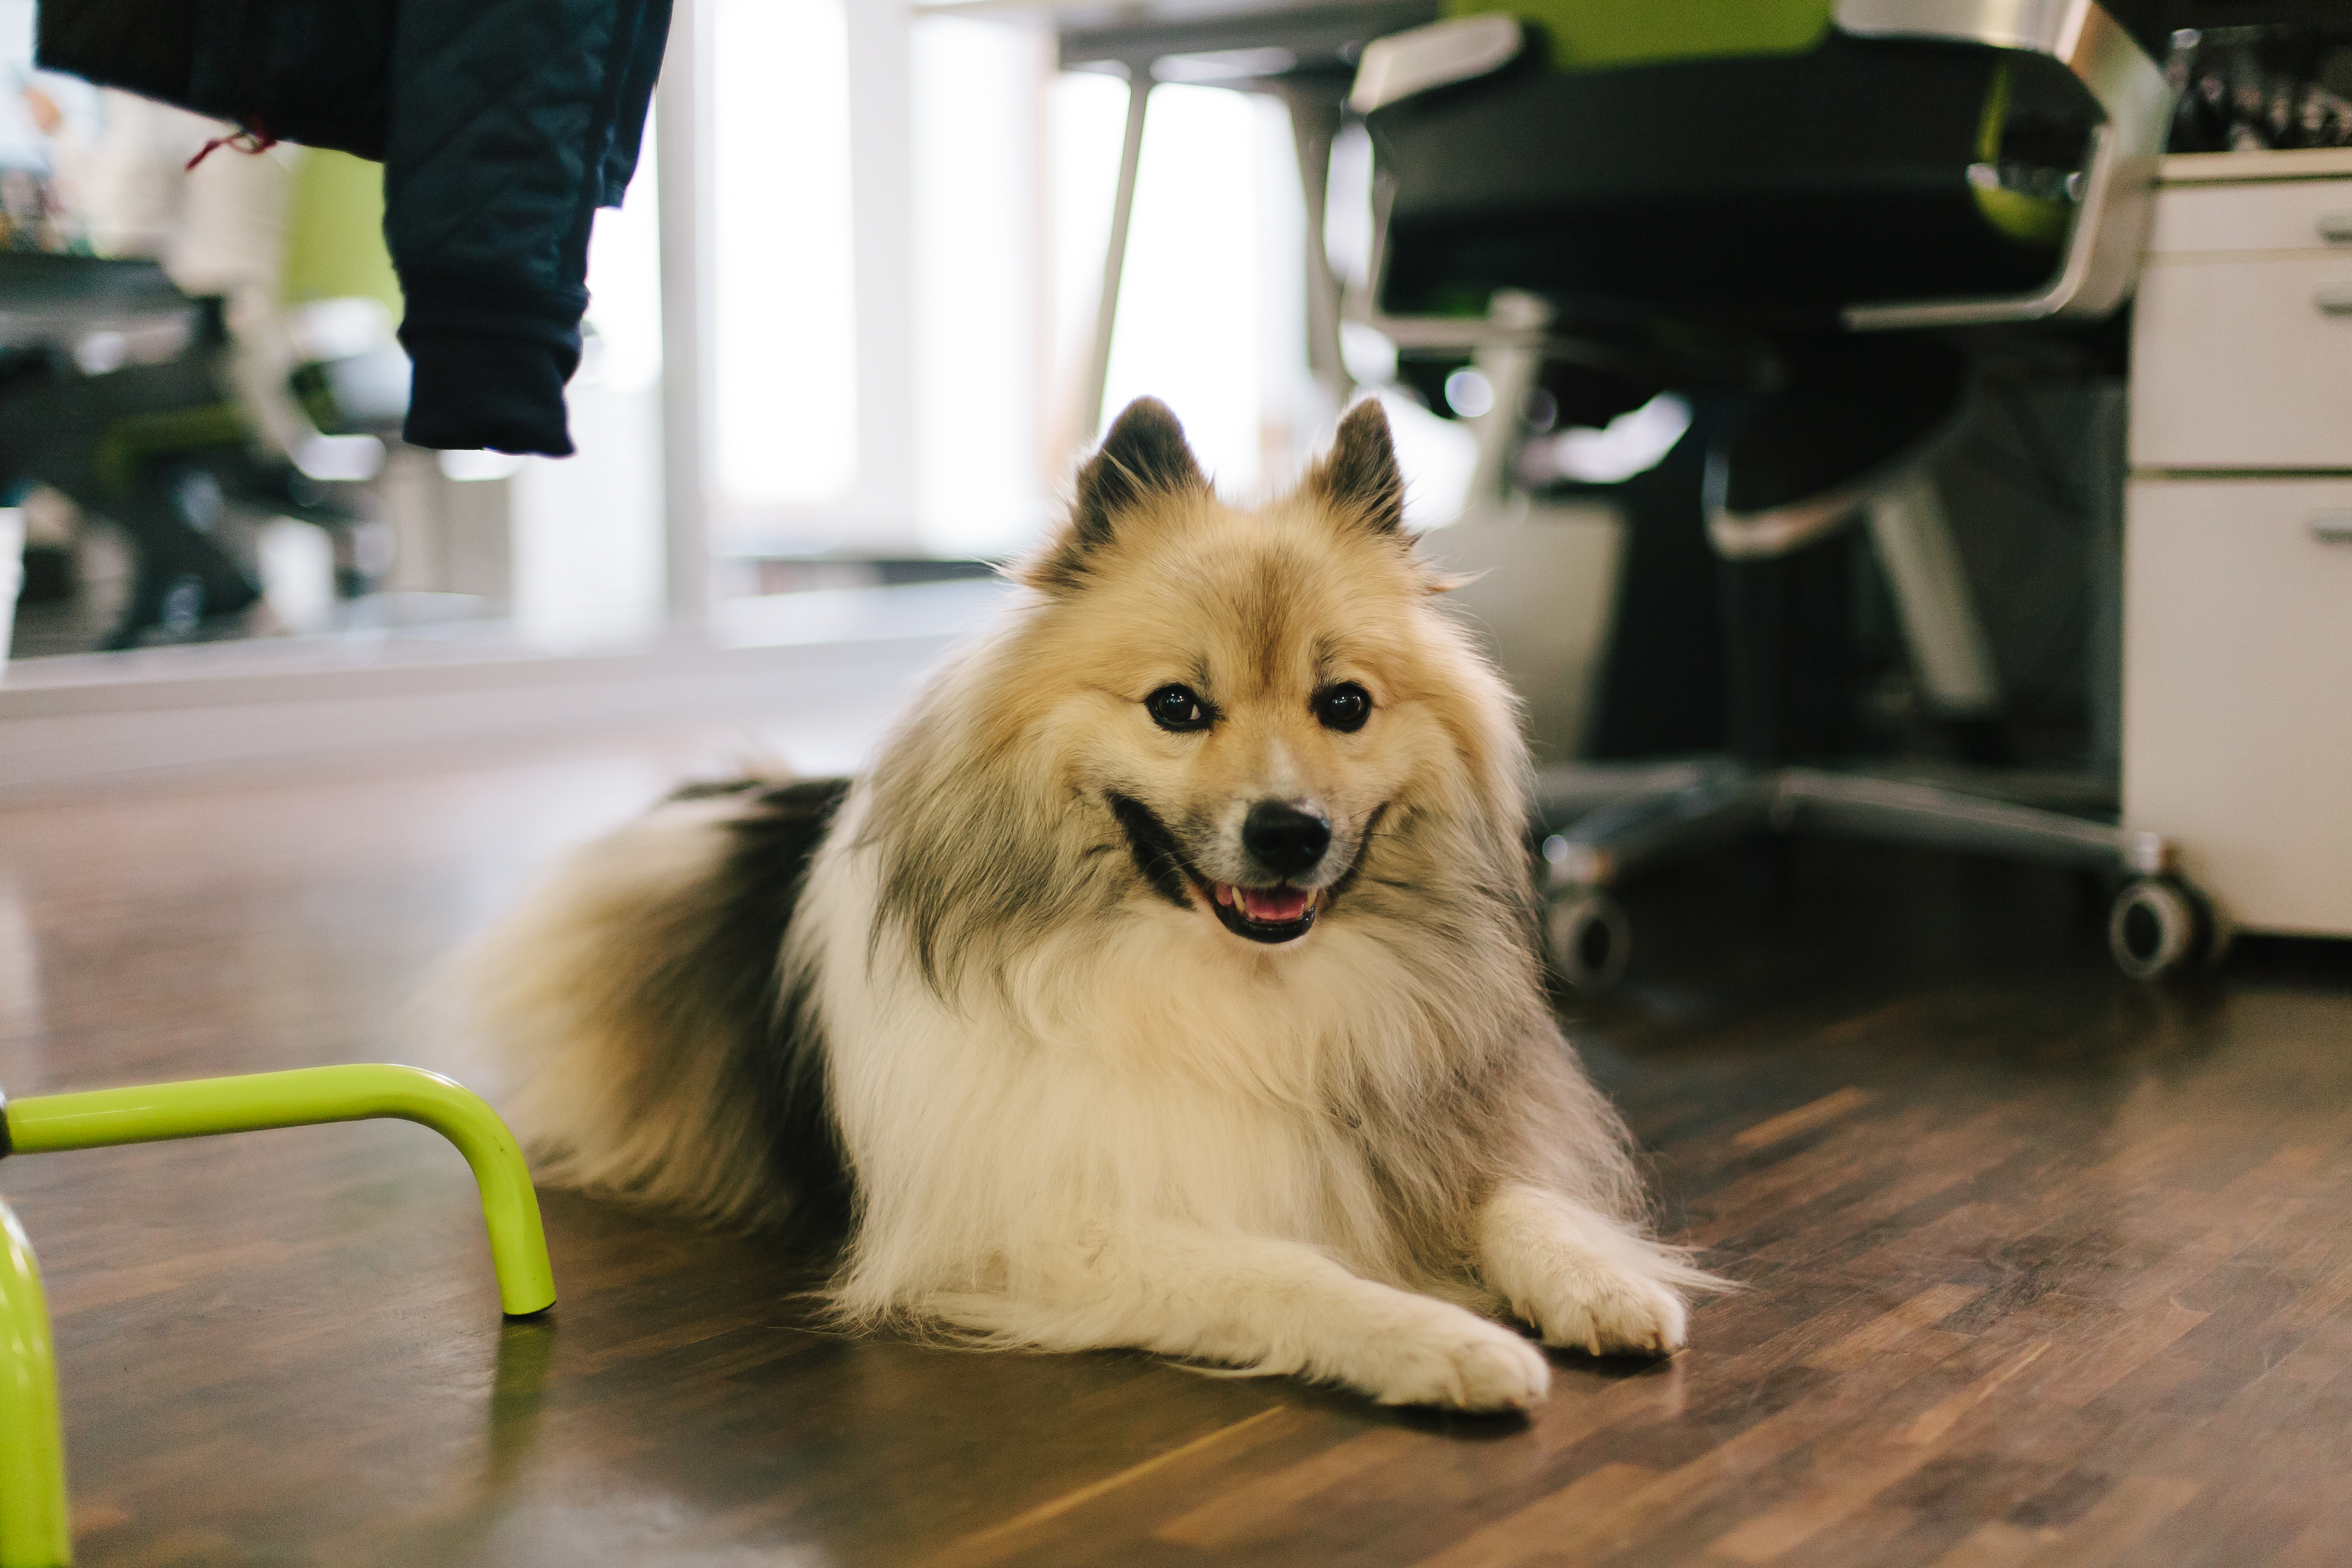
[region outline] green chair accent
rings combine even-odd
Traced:
[[[396,324],[404,313],[404,298],[383,234],[383,165],[338,152],[310,148],[304,152],[289,194],[281,290],[288,303],[346,297],[373,298],[383,303]]]
[[[42,1568],[71,1563],[71,1545],[51,1330],[35,1255],[13,1211],[0,1202],[0,1568]]]
[[[443,1134],[464,1154],[478,1182],[504,1314],[518,1318],[545,1311],[557,1300],[539,1208],[521,1151],[502,1121],[479,1097],[441,1075],[402,1065],[351,1065],[26,1098],[0,1106],[0,1154],[47,1152],[321,1123],[389,1118],[416,1121]],[[51,1330],[35,1255],[14,1215],[0,1203],[0,1568],[51,1568],[72,1562]]]
[[[1635,5],[1622,0],[1449,0],[1440,8],[1447,18],[1500,12],[1542,25],[1555,69],[1571,71],[1695,58],[1801,53],[1814,47],[1831,28],[1832,0],[1645,0]]]

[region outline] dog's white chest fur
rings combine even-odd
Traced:
[[[823,943],[821,1007],[845,1144],[862,1182],[866,1235],[846,1283],[855,1296],[877,1301],[1010,1287],[1061,1250],[1160,1221],[1285,1239],[1328,1251],[1362,1273],[1396,1279],[1406,1272],[1381,1216],[1378,1194],[1331,1079],[1383,1031],[1350,1028],[1352,1008],[1333,1011],[1330,995],[1352,989],[1377,1010],[1381,987],[1349,987],[1345,952],[1255,954],[1209,922],[1123,918],[1045,942],[1005,974],[974,978],[953,1006],[912,977],[913,959],[886,932],[875,942],[875,863],[870,849],[821,859],[806,893],[805,929]]]

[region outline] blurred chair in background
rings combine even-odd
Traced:
[[[1991,790],[1791,765],[1806,748],[1807,674],[1790,655],[1789,570],[1811,543],[1866,521],[1920,691],[1966,742],[1982,739],[2002,695],[1948,522],[1925,467],[1958,427],[1970,388],[1966,327],[2100,321],[2129,297],[2146,234],[2148,191],[2172,105],[2164,72],[2095,0],[2022,8],[1991,0],[1661,0],[1635,8],[1587,0],[1454,0],[1453,19],[1369,46],[1352,93],[1376,147],[1376,247],[1367,320],[1439,379],[1469,363],[1483,384],[1474,510],[1511,491],[1536,395],[1594,425],[1668,388],[1717,395],[1717,417],[1698,422],[1706,534],[1719,558],[1727,759],[1672,769],[1556,769],[1543,782],[1551,859],[1553,955],[1572,984],[1599,989],[1622,973],[1632,933],[1609,889],[1654,865],[1772,829],[1814,828],[1966,848],[2135,875],[2115,909],[2116,956],[2129,971],[2154,974],[2217,946],[2201,900],[2168,873],[2168,847],[2093,818],[2010,803]]]
[[[381,235],[381,171],[348,155],[285,149],[265,159],[217,153],[218,171],[190,177],[169,214],[90,225],[94,229],[155,227],[162,260],[71,254],[0,254],[0,491],[47,486],[121,531],[128,568],[108,602],[86,606],[94,645],[114,648],[243,631],[248,612],[289,573],[319,579],[268,594],[273,605],[302,604],[299,620],[370,586],[369,503],[351,488],[377,475],[407,404],[407,362],[393,337],[400,300]],[[108,188],[152,201],[155,183],[112,170]],[[321,548],[286,550],[282,531],[314,529]],[[104,160],[85,149],[84,174]]]

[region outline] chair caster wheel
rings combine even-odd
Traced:
[[[2208,901],[2188,884],[2169,876],[2136,879],[2122,889],[2112,906],[2108,925],[2109,950],[2119,968],[2133,979],[2150,981],[2175,975],[2192,966],[2210,966],[2220,961],[2228,941]]]
[[[1624,973],[1632,951],[1632,933],[1629,921],[1617,902],[1605,892],[1588,888],[1570,889],[1554,901],[1546,921],[1550,955],[1560,976],[1576,991],[1594,995],[1613,987]]]

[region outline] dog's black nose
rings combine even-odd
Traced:
[[[1287,878],[1308,872],[1320,861],[1332,838],[1329,824],[1324,817],[1279,801],[1260,801],[1250,809],[1243,826],[1242,837],[1244,847],[1258,863],[1279,877]]]

